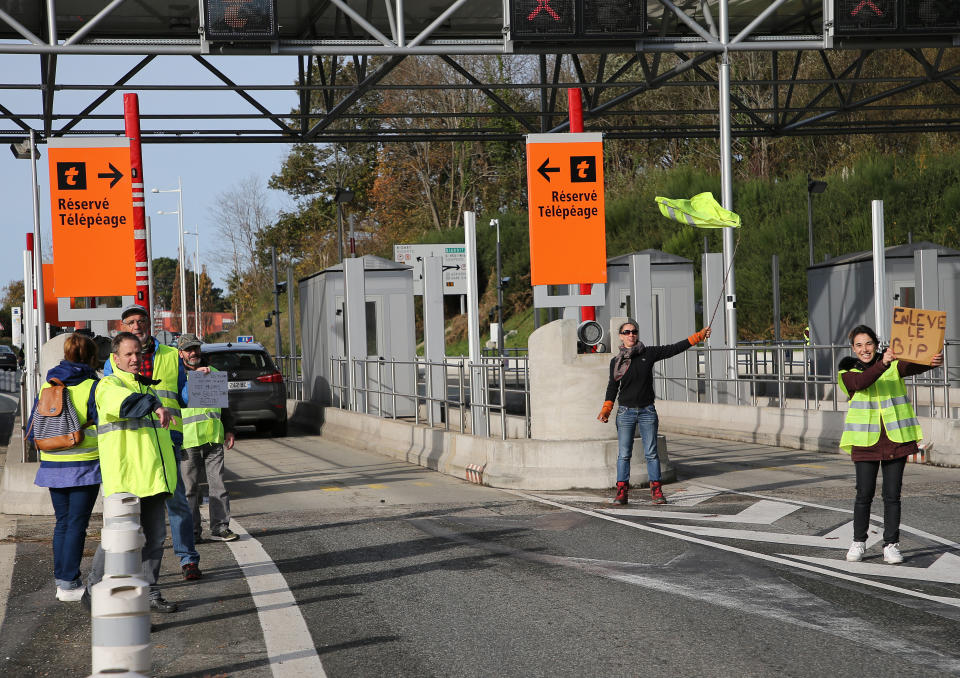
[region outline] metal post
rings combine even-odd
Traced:
[[[146,217],[145,220],[147,259],[148,285],[148,303],[147,307],[151,320],[156,318],[154,313],[155,309],[154,279],[153,275],[152,258],[152,225],[150,217]],[[153,326],[150,331],[153,332]],[[155,323],[155,320],[150,321]]]
[[[720,134],[722,206],[726,209],[733,211],[732,170],[732,152],[730,82],[730,56],[726,47],[729,42],[729,13],[728,0],[720,0],[720,40],[725,48],[720,61],[719,75],[720,97]],[[723,265],[727,278],[725,292],[726,338],[726,347],[732,350],[728,365],[729,373],[727,377],[734,380],[738,377],[735,351],[738,335],[736,308],[735,277],[733,267],[734,236],[732,228],[723,228]]]
[[[812,216],[812,192],[809,190],[810,178],[808,174],[807,183],[808,187],[807,194],[808,235],[809,263],[810,267],[814,265],[813,225]]]
[[[338,260],[342,262],[344,258],[343,241],[343,216],[342,203],[337,199],[337,215],[338,237]]]
[[[288,306],[289,342],[289,349],[292,360],[297,354],[297,344],[295,336],[295,324],[294,309],[295,299],[293,283],[294,275],[294,268],[291,262],[287,268],[287,298]],[[295,366],[291,366],[291,373],[297,372]]]
[[[196,246],[195,251],[195,268],[194,272],[195,292],[194,308],[195,318],[195,333],[198,338],[202,338],[202,328],[199,286],[200,269],[199,264],[199,227],[195,225]]]
[[[279,308],[279,299],[278,280],[277,263],[276,248],[271,245],[271,257],[274,303],[274,323],[275,332],[276,354],[277,358],[282,355],[282,341],[279,320],[280,313]]]
[[[889,325],[887,321],[887,301],[885,267],[884,228],[883,200],[873,200],[872,205],[872,240],[874,281],[875,331],[881,339],[888,339]]]
[[[182,196],[182,184],[181,177],[178,176],[178,211],[179,246],[180,260],[180,290],[181,312],[181,334],[188,331],[187,323],[185,281],[185,266],[186,258],[184,250],[183,234],[184,236],[183,221]]]
[[[779,262],[778,255],[774,254],[772,257],[772,273],[773,295],[773,317],[774,340],[779,346],[781,339],[781,321],[780,300],[779,277]]]
[[[40,232],[39,193],[37,166],[37,156],[35,132],[32,128],[30,134],[31,165],[33,193],[34,229],[34,248],[33,255],[34,277],[36,293],[36,325],[38,329],[38,337],[37,350],[39,358],[39,350],[47,340],[46,331],[45,308],[42,262],[42,244]]]
[[[499,219],[494,219],[496,230],[496,276],[498,331],[497,329],[497,349],[500,356],[504,355],[503,308],[502,281],[500,228]]]

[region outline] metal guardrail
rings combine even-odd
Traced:
[[[347,383],[347,358],[331,357],[330,383],[335,407],[356,403],[356,410],[384,417],[411,419],[415,422],[451,429],[451,413],[459,413],[459,432],[465,432],[472,407],[481,408],[489,420],[499,415],[499,437],[507,438],[507,416],[503,416],[511,399],[524,422],[523,435],[530,437],[529,363],[524,349],[513,349],[501,356],[494,349],[484,353],[477,365],[465,357],[448,357],[445,361],[366,359],[354,361],[355,381]],[[810,345],[802,343],[760,344],[739,344],[735,349],[698,347],[690,350],[695,359],[670,363],[658,363],[654,371],[655,389],[659,397],[681,386],[686,401],[795,409],[845,411],[847,398],[837,385],[837,364],[851,353],[849,345]],[[960,419],[960,341],[948,341],[944,348],[944,366],[906,379],[911,400],[919,415]],[[442,369],[446,393],[435,394],[428,372]],[[471,379],[481,382],[487,402],[471,403],[469,394],[473,392]],[[404,370],[414,371],[411,388],[396,389],[397,377]],[[433,403],[441,406],[441,421],[435,421]],[[403,403],[409,405],[409,415],[399,414]],[[423,416],[420,405],[426,406]]]
[[[302,356],[292,356],[283,355],[272,357],[277,367],[283,376],[288,398],[295,400],[302,400],[303,387]]]
[[[519,414],[523,419],[523,436],[530,437],[528,361],[526,357],[482,357],[478,365],[464,357],[451,357],[439,363],[419,358],[411,360],[362,359],[352,360],[353,370],[349,372],[347,358],[334,356],[330,360],[330,386],[334,405],[341,407],[349,406],[358,411],[383,417],[412,419],[416,424],[424,423],[430,426],[442,425],[446,431],[451,429],[452,413],[457,412],[459,432],[466,432],[468,418],[473,409],[480,408],[490,420],[494,414],[499,418],[501,439],[508,438],[508,400],[523,402]],[[398,389],[398,371],[412,371],[411,389]],[[434,393],[434,380],[429,377],[440,370],[445,393]],[[474,382],[479,382],[484,402],[473,402],[470,394],[474,392]],[[434,404],[440,405],[440,422],[436,418]],[[399,414],[409,408],[410,414]],[[421,403],[426,412],[421,415]]]

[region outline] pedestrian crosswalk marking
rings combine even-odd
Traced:
[[[696,535],[752,541],[756,541],[847,550],[852,541],[853,533],[853,522],[848,522],[822,536],[785,533],[779,533],[700,526],[691,526],[668,523],[653,523],[658,526],[667,527]],[[878,530],[872,528],[868,533],[866,545],[868,549],[882,540]]]
[[[800,506],[772,500],[760,500],[736,514],[712,514],[671,511],[663,511],[644,509],[598,509],[603,512],[615,513],[620,516],[633,516],[713,522],[731,522],[745,524],[758,524],[765,525],[770,524],[800,509]]]

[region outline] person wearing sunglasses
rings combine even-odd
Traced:
[[[658,416],[654,403],[653,368],[656,362],[677,355],[711,336],[711,328],[707,327],[674,344],[662,346],[646,346],[638,340],[638,326],[635,320],[629,320],[620,326],[619,333],[621,344],[618,354],[611,360],[609,378],[604,403],[598,418],[601,422],[608,422],[615,400],[619,401],[616,422],[618,436],[617,491],[613,504],[628,504],[630,469],[634,438],[638,430],[643,442],[652,501],[655,505],[667,503],[662,491],[660,465],[657,446]]]

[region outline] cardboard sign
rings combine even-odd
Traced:
[[[598,133],[564,133],[560,134],[532,134],[527,136],[527,167],[531,276],[532,285],[553,285],[583,283],[607,283],[605,232],[603,155],[602,135]]]
[[[54,271],[54,289],[57,297],[112,296],[136,295],[136,272],[134,242],[133,206],[129,139],[101,138],[52,138],[48,142]]]
[[[893,307],[890,347],[897,359],[930,366],[932,358],[943,350],[946,325],[946,312],[902,307]]]
[[[201,407],[206,408],[226,408],[229,404],[227,392],[228,388],[228,373],[221,371],[212,371],[208,374],[192,371],[187,372],[188,380],[188,407],[195,408]]]

